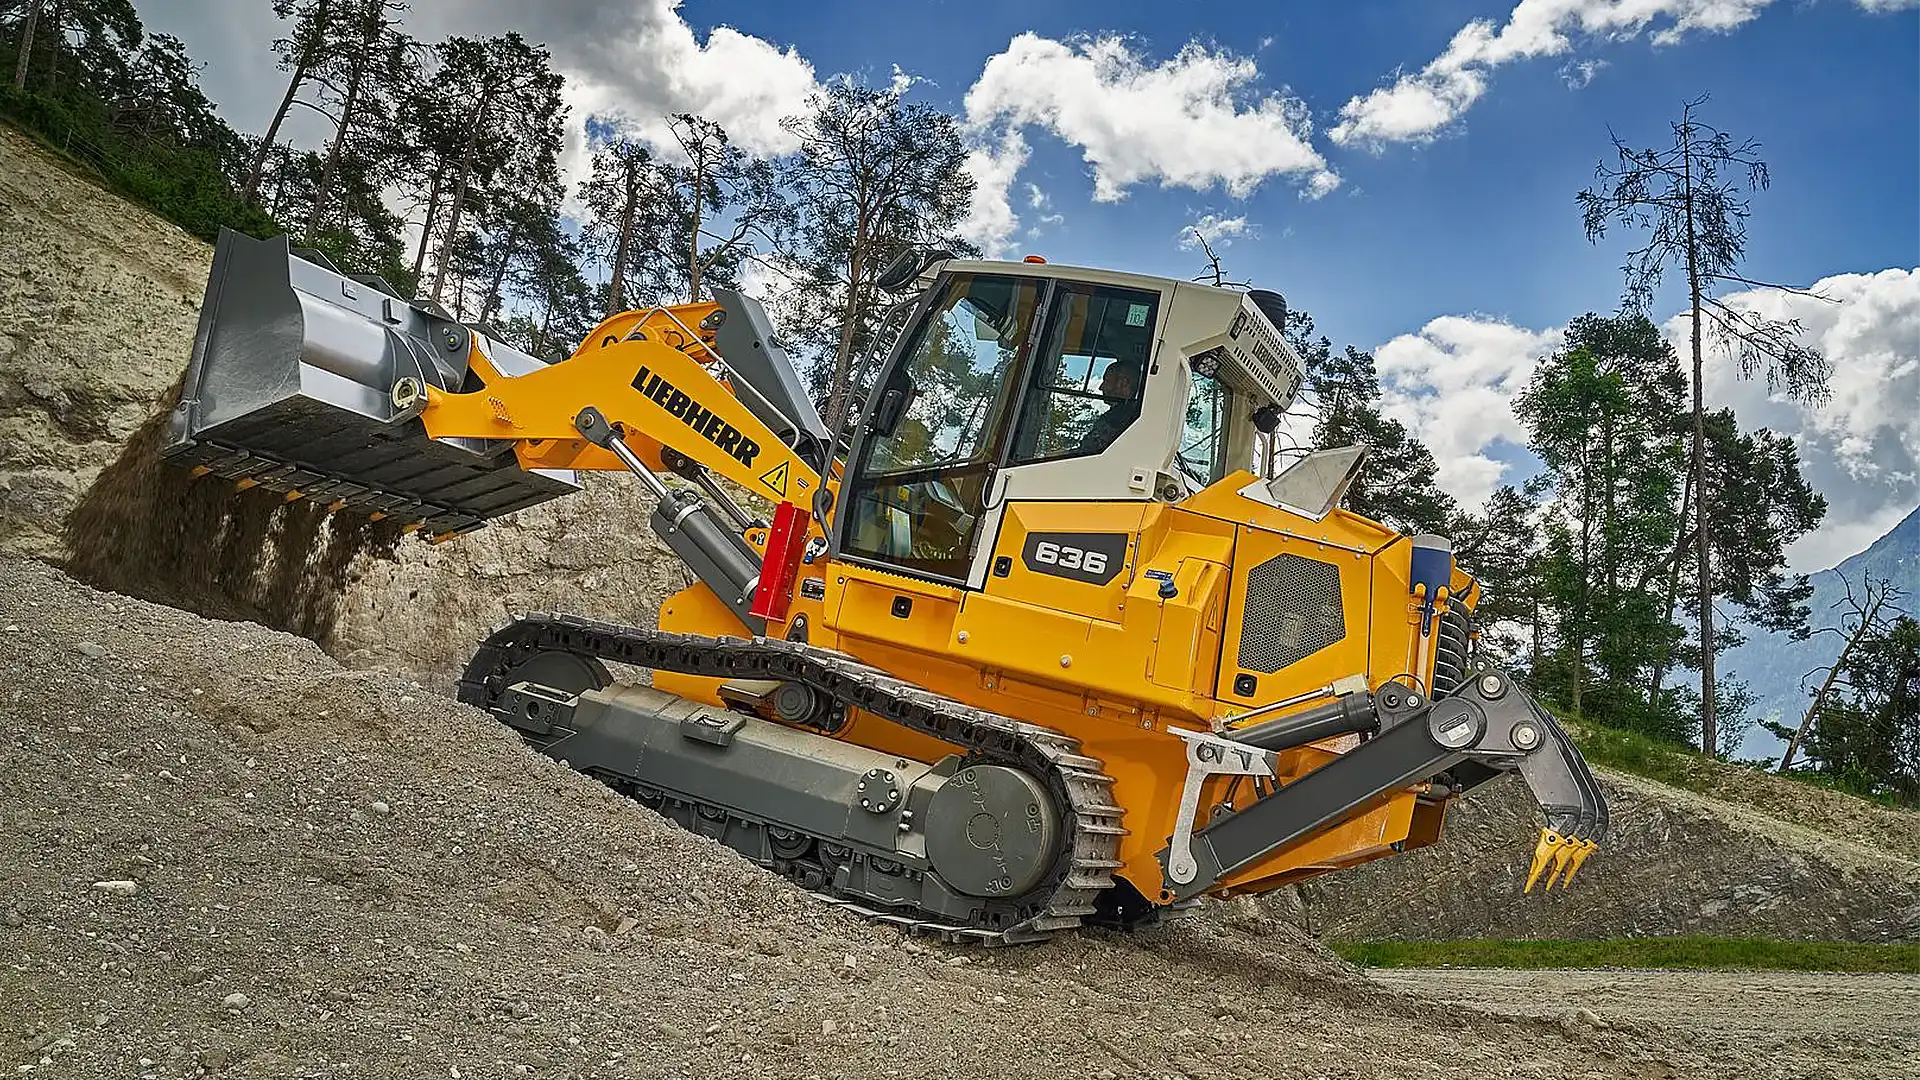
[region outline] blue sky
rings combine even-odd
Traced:
[[[1920,12],[1869,15],[1850,3],[1782,4],[1728,34],[1699,34],[1659,49],[1644,40],[1600,44],[1570,57],[1607,61],[1584,89],[1569,89],[1556,57],[1506,66],[1454,133],[1425,146],[1394,146],[1377,153],[1319,144],[1345,183],[1318,201],[1303,201],[1287,179],[1268,180],[1249,199],[1142,183],[1118,203],[1095,204],[1078,148],[1039,137],[1020,180],[1039,184],[1065,222],[1015,246],[1056,259],[1184,276],[1198,271],[1198,258],[1173,242],[1181,226],[1206,212],[1249,219],[1260,231],[1223,252],[1232,272],[1284,293],[1336,339],[1371,346],[1418,327],[1437,312],[1480,312],[1534,327],[1558,323],[1586,308],[1609,309],[1619,297],[1618,245],[1588,245],[1572,198],[1607,148],[1608,124],[1627,138],[1658,139],[1684,99],[1709,91],[1708,119],[1760,141],[1774,168],[1774,187],[1756,200],[1750,267],[1753,276],[1803,283],[1840,272],[1914,263],[1920,227]],[[691,20],[731,25],[798,48],[821,71],[861,71],[883,82],[892,63],[930,81],[915,92],[957,112],[983,61],[1023,30],[1064,41],[1074,34],[1133,35],[1140,52],[1164,60],[1191,39],[1257,59],[1266,89],[1286,88],[1306,102],[1323,132],[1349,97],[1369,91],[1393,70],[1430,60],[1472,17],[1503,18],[1511,4],[1422,2],[1330,5],[1110,3],[698,4],[682,9]]]
[[[1920,4],[1913,0],[1416,0],[1343,4],[1205,3],[815,2],[415,0],[408,24],[422,38],[519,30],[548,44],[571,82],[576,114],[612,115],[644,137],[667,111],[703,111],[767,154],[783,149],[776,121],[820,81],[847,71],[884,85],[897,67],[921,81],[908,92],[960,115],[985,154],[1016,130],[1026,155],[996,159],[1019,170],[982,193],[999,207],[1004,253],[1183,277],[1200,272],[1201,256],[1178,242],[1185,225],[1206,219],[1243,223],[1219,248],[1231,274],[1283,293],[1337,342],[1377,350],[1391,408],[1435,448],[1446,483],[1468,503],[1526,469],[1508,402],[1569,318],[1618,304],[1620,242],[1587,243],[1573,198],[1608,149],[1608,125],[1632,142],[1660,142],[1683,100],[1710,92],[1704,119],[1762,143],[1774,185],[1755,199],[1747,272],[1757,278],[1822,286],[1843,303],[1811,306],[1755,295],[1751,305],[1808,319],[1808,335],[1841,366],[1834,403],[1815,411],[1776,401],[1721,369],[1709,375],[1709,395],[1749,421],[1801,434],[1809,474],[1835,505],[1828,524],[1794,554],[1810,570],[1858,550],[1920,501],[1920,410],[1888,403],[1920,400]],[[265,0],[136,1],[150,27],[180,34],[206,67],[204,85],[238,126],[259,131],[280,87],[266,43],[277,30]],[[1422,86],[1446,101],[1444,124],[1421,118]],[[1108,199],[1099,199],[1087,154],[1103,157]],[[1316,199],[1302,192],[1329,172],[1339,185]],[[1682,307],[1672,289],[1655,306],[1662,321]]]

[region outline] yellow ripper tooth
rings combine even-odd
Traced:
[[[1573,855],[1580,847],[1583,841],[1569,837],[1563,841],[1562,845],[1554,852],[1551,870],[1543,887],[1543,891],[1550,891]]]
[[[195,477],[205,476],[213,471],[210,467],[203,465],[194,465],[189,472]]]
[[[237,491],[245,491],[259,484],[259,481],[251,478],[244,478],[235,482],[235,487]]]
[[[329,504],[328,513],[334,513],[344,508],[347,504],[346,500],[342,498],[336,500]]]
[[[1570,863],[1560,883],[1563,891],[1567,888],[1574,875],[1587,857],[1597,850],[1597,844],[1589,839],[1581,842],[1572,855]]]
[[[304,497],[304,493],[297,490],[290,490],[285,494],[283,502],[291,502],[296,501]]]
[[[1523,893],[1529,893],[1541,874],[1546,868],[1554,853],[1563,843],[1562,837],[1550,828],[1542,828],[1540,839],[1537,843]]]

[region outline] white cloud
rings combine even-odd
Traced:
[[[1305,103],[1280,91],[1258,93],[1253,86],[1260,74],[1256,62],[1190,42],[1171,59],[1154,65],[1118,36],[1057,41],[1027,31],[1012,39],[1005,50],[989,59],[965,99],[965,115],[984,156],[997,153],[992,146],[1035,126],[1080,149],[1092,172],[1096,201],[1119,201],[1134,185],[1150,182],[1205,191],[1218,185],[1234,198],[1246,197],[1271,176],[1297,176],[1309,197],[1319,197],[1338,187],[1339,179],[1311,144],[1312,126]],[[1017,225],[1017,217],[1005,201],[1007,186],[982,183],[972,219],[989,237],[1002,222],[1001,243]],[[1009,154],[978,162],[996,177],[1011,159]]]
[[[595,5],[581,14],[596,24],[554,51],[556,65],[568,73],[577,124],[587,115],[617,116],[629,132],[664,146],[672,144],[665,117],[687,111],[719,122],[734,143],[753,154],[779,154],[797,149],[796,139],[780,125],[782,118],[800,113],[817,82],[812,64],[795,50],[725,26],[715,27],[702,44],[679,14],[679,0],[641,0],[618,5]]]
[[[740,292],[754,298],[771,307],[783,297],[804,287],[806,275],[801,267],[774,254],[747,259],[740,270]]]
[[[1797,436],[1808,480],[1829,499],[1829,517],[1817,531],[1800,541],[1790,554],[1798,568],[1815,569],[1831,564],[1830,553],[1848,554],[1864,545],[1848,546],[1866,530],[1891,524],[1920,503],[1920,370],[1920,269],[1893,268],[1870,274],[1839,274],[1817,281],[1810,290],[1837,300],[1837,304],[1777,291],[1745,291],[1723,297],[1730,304],[1775,319],[1798,319],[1803,327],[1802,341],[1820,348],[1834,366],[1828,402],[1809,408],[1768,392],[1764,378],[1739,379],[1731,359],[1709,346],[1708,402],[1734,408],[1746,428],[1767,427]],[[1687,349],[1688,321],[1676,316],[1663,327],[1677,349]]]
[[[1258,227],[1250,224],[1245,216],[1226,218],[1209,213],[1203,215],[1180,232],[1177,237],[1181,250],[1193,250],[1199,247],[1201,238],[1218,249],[1229,246],[1233,238],[1256,234]]]
[[[1596,59],[1587,59],[1569,63],[1561,69],[1560,76],[1569,89],[1580,90],[1591,84],[1597,73],[1609,65],[1607,61]]]
[[[668,128],[668,116],[683,111],[719,122],[734,143],[753,155],[773,156],[797,149],[796,139],[781,126],[782,118],[804,112],[807,96],[819,86],[813,65],[796,50],[725,26],[715,26],[702,43],[680,14],[681,0],[628,0],[615,4],[552,3],[530,7],[519,0],[464,0],[457,4],[416,4],[406,20],[408,29],[424,41],[454,34],[482,36],[517,31],[548,48],[555,68],[565,75],[569,120],[561,166],[571,193],[590,175],[590,149],[584,127],[589,116],[611,123],[625,134],[642,139],[668,155],[680,152]]]
[[[1914,503],[1902,504],[1890,503],[1870,512],[1863,518],[1843,520],[1831,510],[1822,525],[1790,545],[1786,552],[1788,564],[1797,572],[1808,573],[1834,567],[1849,557],[1864,550],[1888,532],[1916,508]]]
[[[1831,400],[1813,408],[1768,393],[1764,379],[1741,380],[1725,351],[1710,347],[1706,354],[1708,407],[1732,407],[1746,430],[1765,427],[1796,438],[1807,481],[1829,501],[1824,523],[1788,550],[1790,564],[1802,572],[1822,568],[1865,546],[1920,503],[1920,353],[1920,269],[1893,268],[1875,273],[1834,275],[1815,283],[1811,290],[1839,301],[1837,305],[1774,291],[1730,293],[1725,301],[1772,318],[1799,318],[1804,341],[1821,349],[1834,365]],[[1562,341],[1564,327],[1535,331],[1479,316],[1449,316],[1431,320],[1416,334],[1400,335],[1375,350],[1387,414],[1405,422],[1434,451],[1443,487],[1467,505],[1479,504],[1502,480],[1505,467],[1487,454],[1497,439],[1524,446],[1526,434],[1512,411],[1512,400],[1528,381],[1538,361]],[[1662,329],[1686,363],[1689,326],[1682,315],[1665,321]]]
[[[908,92],[913,86],[926,81],[924,78],[907,73],[896,62],[892,67],[889,89],[892,95],[897,98]]]
[[[1026,186],[1029,207],[1036,210],[1046,209],[1049,203],[1049,196],[1037,185],[1029,182]]]
[[[1408,426],[1435,454],[1440,486],[1462,502],[1477,507],[1501,482],[1506,466],[1484,453],[1498,438],[1524,446],[1527,434],[1512,411],[1512,400],[1526,384],[1539,360],[1560,344],[1563,328],[1535,331],[1479,316],[1444,316],[1430,321],[1416,334],[1401,334],[1374,351],[1382,383],[1384,412]]]
[[[976,184],[968,214],[957,227],[960,237],[978,245],[989,258],[1004,254],[1019,222],[1009,198],[1011,188],[1028,155],[1028,147],[1019,129],[1010,129],[991,140],[978,132],[972,133],[965,166]]]
[[[1440,55],[1416,72],[1397,74],[1392,84],[1349,99],[1329,134],[1334,142],[1377,148],[1391,142],[1429,142],[1461,116],[1486,92],[1493,70],[1510,62],[1569,53],[1578,40],[1610,41],[1631,40],[1652,28],[1650,39],[1657,47],[1676,43],[1692,32],[1730,32],[1757,17],[1773,0],[1519,0],[1502,27],[1487,19],[1474,19],[1456,33]],[[1874,12],[1912,5],[1913,0],[1855,0],[1861,7]],[[1587,69],[1580,85],[1594,73]]]
[[[1338,144],[1376,145],[1398,141],[1429,141],[1485,94],[1492,69],[1513,61],[1563,53],[1573,47],[1569,32],[1617,38],[1633,38],[1658,18],[1672,21],[1660,34],[1675,37],[1683,30],[1708,27],[1726,29],[1751,19],[1769,0],[1521,0],[1498,31],[1491,20],[1475,19],[1456,33],[1444,51],[1418,72],[1400,75],[1393,84],[1350,99],[1340,112],[1340,121],[1328,134]]]

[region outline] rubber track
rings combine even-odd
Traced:
[[[1099,761],[1083,753],[1078,741],[1057,731],[966,705],[895,677],[843,653],[779,639],[707,637],[606,623],[567,615],[528,614],[491,635],[476,652],[458,684],[458,700],[490,710],[506,690],[505,673],[539,653],[563,651],[598,660],[698,676],[792,680],[810,685],[843,704],[960,747],[976,759],[995,761],[1023,769],[1046,782],[1063,820],[1074,824],[1053,869],[1042,883],[1017,899],[987,902],[989,911],[1019,920],[1003,926],[954,925],[925,914],[903,915],[857,895],[829,894],[822,898],[876,920],[952,936],[1008,944],[1043,940],[1059,930],[1076,927],[1094,911],[1097,895],[1113,886],[1123,811],[1112,802],[1112,780]]]

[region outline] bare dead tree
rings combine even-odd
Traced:
[[[1711,522],[1706,460],[1703,342],[1708,332],[1737,359],[1743,379],[1764,370],[1770,391],[1783,388],[1798,401],[1817,402],[1827,397],[1831,365],[1820,351],[1802,342],[1799,322],[1772,320],[1731,305],[1714,294],[1725,283],[1827,299],[1801,289],[1753,280],[1738,273],[1746,245],[1747,193],[1769,186],[1769,173],[1754,139],[1741,141],[1695,118],[1695,110],[1708,99],[1704,95],[1684,105],[1680,121],[1672,123],[1673,144],[1662,148],[1636,150],[1609,132],[1618,164],[1597,166],[1597,186],[1577,193],[1590,243],[1603,239],[1609,224],[1647,231],[1647,242],[1627,253],[1622,269],[1627,282],[1622,308],[1647,314],[1668,268],[1684,266],[1690,309],[1693,413],[1692,460],[1695,522]],[[1694,528],[1702,675],[1702,748],[1711,755],[1717,748],[1714,612],[1709,529]],[[1687,533],[1687,521],[1681,520],[1677,532]]]
[[[1224,270],[1220,259],[1211,246],[1207,238],[1198,227],[1189,226],[1189,229],[1193,234],[1207,257],[1208,268],[1191,279],[1197,282],[1204,282],[1218,288],[1250,288],[1251,283],[1247,281],[1231,281]]]
[[[1832,664],[1818,666],[1806,673],[1801,680],[1803,690],[1808,681],[1825,672],[1820,687],[1813,695],[1797,729],[1788,743],[1777,771],[1784,774],[1788,771],[1805,736],[1836,683],[1842,676],[1857,645],[1871,636],[1885,633],[1888,627],[1887,609],[1905,596],[1904,591],[1884,578],[1875,579],[1863,572],[1860,591],[1857,595],[1850,579],[1841,579],[1846,595],[1832,606],[1836,608],[1844,605],[1848,610],[1837,627],[1822,627],[1808,635],[1831,634],[1841,637],[1845,644]]]

